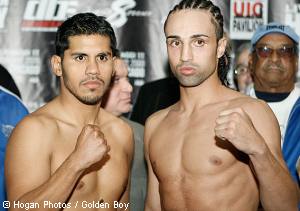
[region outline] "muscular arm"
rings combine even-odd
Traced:
[[[256,108],[265,113],[265,120],[258,118],[260,115],[253,117],[253,123],[257,129],[258,133],[262,135],[257,138],[261,139],[262,147],[257,149],[254,153],[249,155],[252,164],[259,182],[260,194],[261,203],[266,211],[270,210],[297,210],[298,199],[297,194],[299,194],[297,186],[293,181],[284,161],[281,153],[280,136],[280,132],[278,124],[273,114],[267,105],[263,105],[262,108]]]
[[[145,211],[160,211],[161,209],[160,199],[159,190],[159,183],[153,171],[149,155],[149,144],[151,135],[151,131],[154,123],[151,123],[151,119],[148,119],[145,126],[144,145],[145,154],[145,158],[147,162],[148,170],[148,176],[147,193],[145,207]]]
[[[217,136],[228,140],[238,149],[249,155],[253,169],[258,180],[261,201],[263,206],[266,211],[273,210],[279,211],[290,210],[297,210],[297,205],[298,201],[297,194],[297,186],[293,182],[282,157],[280,143],[280,136],[279,127],[274,115],[268,106],[262,102],[253,102],[250,106],[243,109],[241,108],[231,109],[221,112],[217,120],[217,125],[215,129]]]
[[[81,146],[85,143],[77,143],[76,149],[72,152],[56,171],[51,176],[51,164],[50,162],[52,150],[51,139],[56,136],[45,131],[46,126],[34,120],[27,118],[15,129],[9,141],[6,158],[5,169],[5,173],[7,186],[8,198],[11,202],[15,201],[19,201],[23,203],[27,203],[34,202],[39,203],[39,209],[34,210],[50,210],[50,208],[51,207],[44,207],[44,201],[50,201],[51,203],[66,202],[70,195],[79,177],[85,169],[86,165],[90,165],[90,163],[84,163],[82,158],[83,154],[83,150],[78,150],[78,148],[86,148]],[[20,210],[16,208],[12,208],[9,210]],[[51,210],[60,210],[59,208]],[[91,151],[89,153],[94,154]]]

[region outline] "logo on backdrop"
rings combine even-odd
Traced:
[[[126,12],[128,12],[126,11],[133,8],[136,6],[136,2],[133,0],[116,0],[111,4],[112,14],[106,19],[115,27],[120,27],[124,25],[127,21],[128,20]]]
[[[58,26],[67,18],[79,12],[83,12],[82,10],[92,12],[98,15],[102,15],[106,16],[108,21],[112,24],[112,26],[117,28],[123,26],[128,20],[128,16],[133,16],[142,17],[151,15],[151,11],[143,11],[133,10],[134,7],[136,7],[136,0],[115,0],[111,2],[110,0],[107,1],[111,7],[107,8],[104,8],[100,6],[95,6],[102,3],[95,1],[93,5],[88,5],[88,10],[78,7],[79,3],[79,0],[28,0],[24,13],[22,24],[22,31],[56,31]],[[5,14],[0,13],[0,17]]]
[[[78,2],[73,0],[67,1],[69,0],[28,0],[24,13],[23,21],[21,26],[23,31],[56,31],[57,27],[69,16],[76,13],[76,7]]]
[[[0,0],[0,30],[4,28],[5,27],[5,23],[8,12],[9,0]]]
[[[231,0],[230,13],[230,39],[237,39],[246,40],[251,39],[252,35],[259,25],[267,24],[268,12],[268,0]]]

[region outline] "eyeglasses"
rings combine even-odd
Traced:
[[[247,66],[243,65],[239,65],[235,68],[234,73],[236,76],[243,75],[249,72],[249,68]]]
[[[260,47],[256,47],[255,50],[258,56],[258,57],[266,59],[265,58],[271,57],[271,56],[275,50],[276,52],[276,54],[281,58],[292,58],[294,56],[296,52],[296,48],[292,46],[283,46],[279,48],[275,49],[271,48],[267,46],[262,46]]]

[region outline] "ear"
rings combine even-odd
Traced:
[[[51,64],[52,70],[55,75],[60,77],[61,75],[62,77],[62,69],[61,64],[62,60],[61,62],[61,57],[56,55],[53,55],[51,58]]]
[[[224,54],[226,49],[227,43],[227,38],[224,37],[222,38],[218,41],[217,55],[218,59],[222,57]]]

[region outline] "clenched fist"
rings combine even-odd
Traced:
[[[85,169],[99,161],[107,154],[110,149],[110,147],[108,146],[105,138],[99,127],[96,125],[87,124],[82,130],[79,136],[78,137],[76,146],[74,151],[74,155],[78,158],[80,168]]]
[[[216,120],[215,135],[219,138],[223,140],[227,140],[233,144],[237,149],[249,155],[254,153],[258,151],[260,147],[262,147],[264,143],[262,138],[255,128],[248,114],[241,108],[233,108],[235,109],[230,109],[220,112]]]

